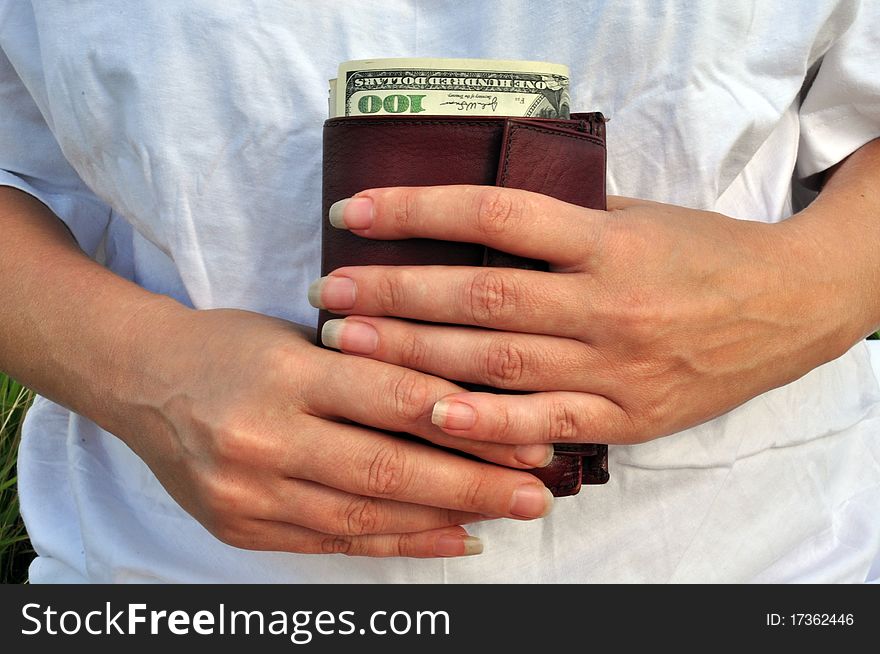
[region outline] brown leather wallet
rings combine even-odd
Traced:
[[[467,116],[422,116],[338,117],[324,123],[323,177],[322,276],[344,265],[449,265],[510,267],[547,270],[546,262],[522,258],[479,245],[423,239],[383,241],[365,239],[329,225],[328,215],[331,204],[366,189],[393,186],[426,186],[456,184],[495,185],[537,192],[580,206],[605,209],[605,120],[601,113],[583,113],[566,120]],[[602,484],[608,480],[607,445],[600,444],[555,445],[555,455],[549,467],[531,470],[556,496],[575,495],[583,484]],[[324,322],[334,316],[323,310],[319,316],[318,335]]]

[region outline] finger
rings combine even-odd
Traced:
[[[575,266],[584,261],[598,244],[604,212],[587,209],[543,195],[517,189],[479,186],[437,186],[433,187],[399,187],[367,190],[333,205],[330,211],[330,223],[336,227],[349,229],[360,236],[377,239],[402,239],[416,237],[482,244],[508,253],[547,261],[554,265],[565,267]]]
[[[282,522],[256,520],[246,523],[246,527],[227,541],[240,548],[267,551],[281,551],[314,554],[344,554],[353,556],[430,558],[474,555],[482,552],[482,543],[478,538],[472,537],[462,528],[448,528],[415,533],[359,536],[346,536],[327,534]]]
[[[346,357],[344,361],[339,360],[340,354],[327,352],[334,358],[322,368],[321,376],[307,389],[309,410],[320,416],[344,419],[379,429],[416,435],[443,447],[452,448],[495,463],[516,468],[531,468],[547,466],[552,457],[552,449],[546,445],[528,445],[517,447],[458,438],[445,433],[430,422],[430,418],[434,403],[443,396],[463,390],[449,381],[404,368],[365,359]]]
[[[293,478],[306,479],[344,491],[348,493],[490,516],[531,519],[546,516],[552,506],[553,497],[542,483],[529,473],[468,459],[432,446],[369,430],[359,426],[335,423],[314,417],[302,419],[296,441],[291,443],[287,451],[280,450],[277,464],[281,473]]]
[[[445,398],[435,405],[431,420],[447,432],[462,437],[497,442],[520,443],[636,443],[639,438],[626,411],[612,401],[603,396],[585,393],[559,392],[554,391],[515,396],[484,393],[459,394]]]
[[[592,284],[587,286],[587,276],[492,267],[404,266],[365,266],[341,268],[315,282],[309,292],[310,301],[314,306],[340,314],[353,314],[407,318],[440,323],[480,326],[499,330],[546,334],[574,338],[585,332],[584,317],[588,314]]]
[[[262,512],[254,515],[259,518],[292,524],[329,534],[356,536],[372,534],[383,534],[408,533],[461,525],[487,519],[478,514],[400,502],[385,499],[356,495],[316,483],[299,479],[282,478],[274,491],[272,501]]]
[[[604,370],[607,365],[590,346],[573,339],[453,326],[438,326],[388,318],[354,316],[325,322],[322,331],[322,341],[326,346],[449,379],[499,388],[524,391],[555,390],[586,391],[602,394],[613,387],[613,377]]]

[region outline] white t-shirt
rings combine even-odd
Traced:
[[[241,3],[200,0],[79,2],[0,0],[0,183],[20,188],[43,200],[68,224],[85,251],[94,252],[103,239],[107,267],[143,286],[199,308],[240,307],[314,325],[316,313],[305,301],[307,285],[319,275],[321,126],[326,116],[326,84],[341,60],[398,56],[477,57],[557,61],[571,67],[573,108],[609,115],[608,192],[714,210],[742,219],[778,222],[792,213],[792,180],[825,170],[880,133],[880,3],[837,0],[703,3],[656,0],[628,3],[583,0],[552,2],[281,2]],[[242,551],[220,543],[173,502],[143,463],[111,434],[41,398],[27,418],[19,464],[21,506],[38,556],[31,568],[31,580],[281,582],[863,581],[880,546],[880,393],[863,344],[838,359],[705,425],[643,445],[611,448],[609,483],[558,501],[550,517],[532,522],[497,520],[468,527],[487,544],[483,555],[453,560],[372,559]]]

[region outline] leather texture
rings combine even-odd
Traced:
[[[331,204],[366,189],[391,186],[426,186],[456,184],[494,185],[538,192],[580,206],[605,209],[605,118],[599,113],[574,114],[569,120],[462,116],[385,116],[373,117],[363,116],[331,118],[324,123],[323,157],[322,276],[347,265],[445,265],[510,267],[547,270],[546,262],[522,258],[479,245],[422,239],[384,241],[363,239],[329,224],[328,215]],[[541,479],[556,497],[577,494],[583,484],[604,484],[608,479],[607,445],[601,444],[556,445],[554,459],[548,467],[528,471]],[[318,335],[324,322],[336,316],[323,310],[319,316]],[[469,388],[490,391],[495,389],[460,384]]]

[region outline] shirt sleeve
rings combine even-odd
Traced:
[[[82,249],[92,257],[95,253],[109,224],[110,209],[91,192],[68,162],[33,98],[0,46],[0,186],[14,187],[35,197],[51,209],[67,226]]]
[[[800,124],[801,130],[797,168],[798,177],[806,179],[835,165],[866,143],[880,136],[880,48],[880,3],[876,0],[862,0],[848,28],[834,40],[820,61],[818,70],[800,106]]]

